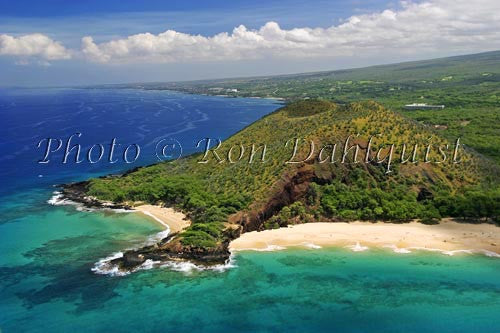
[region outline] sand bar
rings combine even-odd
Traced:
[[[176,211],[172,208],[164,207],[153,205],[141,205],[133,208],[141,213],[146,215],[154,219],[158,222],[170,229],[170,233],[176,233],[188,227],[191,223],[182,212]]]
[[[450,220],[444,220],[438,225],[426,225],[416,222],[401,224],[360,222],[342,223],[311,223],[296,225],[279,229],[245,233],[239,238],[233,241],[230,245],[231,250],[235,251],[246,250],[254,250],[261,251],[282,249],[288,247],[300,246],[314,248],[333,246],[348,247],[355,251],[362,251],[374,247],[386,247],[400,253],[409,253],[417,249],[439,251],[451,255],[462,252],[481,252],[488,255],[500,257],[500,227],[489,224],[467,224],[454,222]]]

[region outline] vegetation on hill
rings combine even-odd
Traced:
[[[404,221],[417,218],[431,224],[443,216],[453,216],[470,219],[490,219],[498,221],[500,194],[498,183],[498,167],[474,153],[460,148],[458,163],[453,163],[454,144],[426,127],[389,110],[374,102],[365,102],[340,105],[323,100],[308,100],[289,104],[249,126],[223,142],[220,147],[205,154],[197,154],[175,161],[162,163],[142,168],[124,175],[94,179],[89,182],[87,194],[103,200],[118,202],[135,202],[162,203],[182,210],[189,215],[194,224],[162,247],[169,248],[211,249],[227,247],[228,242],[243,232],[317,220],[354,219]],[[417,162],[401,163],[401,159],[408,158],[414,148]],[[392,144],[393,158],[389,164]],[[365,154],[370,143],[371,153]],[[311,155],[311,142],[315,144]]]
[[[140,84],[141,89],[168,89],[200,94],[226,94],[231,96],[283,98],[290,101],[319,98],[334,101],[341,104],[366,100],[374,100],[396,112],[429,126],[451,141],[460,136],[463,143],[500,163],[500,68],[500,51],[478,54],[363,68],[280,76],[174,83]],[[412,103],[445,104],[445,110],[406,111],[403,106]]]

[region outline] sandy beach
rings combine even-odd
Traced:
[[[172,208],[163,207],[152,205],[141,205],[133,208],[137,210],[137,211],[150,217],[170,229],[170,233],[175,233],[179,232],[188,227],[191,223],[182,212],[176,211]]]
[[[421,250],[440,251],[446,254],[451,255],[462,252],[475,253],[483,253],[487,255],[500,257],[500,228],[490,224],[466,224],[445,220],[437,225],[426,225],[415,222],[402,224],[361,222],[341,223],[310,223],[291,226],[287,228],[246,233],[231,243],[230,247],[232,251],[251,250],[264,251],[277,250],[296,246],[312,248],[317,248],[331,246],[348,247],[355,251],[363,251],[373,247],[388,248],[400,253],[409,253],[413,250]]]

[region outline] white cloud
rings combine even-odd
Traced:
[[[155,35],[148,33],[132,35],[127,38],[96,44],[91,37],[83,37],[82,42],[82,53],[90,60],[105,63],[151,62],[155,63],[234,60],[271,57],[282,58],[329,57],[390,52],[411,53],[420,54],[423,50],[432,51],[443,49],[449,52],[470,52],[488,50],[500,45],[500,0],[431,0],[426,2],[417,2],[403,1],[400,10],[387,10],[371,14],[352,16],[340,25],[323,28],[297,28],[284,31],[276,22],[269,22],[257,30],[250,30],[241,25],[233,29],[232,33],[223,32],[210,37],[182,33],[171,30]]]
[[[192,35],[170,30],[157,34],[145,33],[137,34],[100,43],[96,43],[92,37],[88,36],[82,38],[80,50],[69,50],[60,43],[42,34],[32,34],[16,37],[0,33],[0,55],[8,55],[17,57],[17,63],[24,64],[33,62],[46,64],[51,61],[75,57],[102,63],[163,63],[225,61],[255,59],[304,59],[318,57],[330,58],[362,55],[366,57],[396,54],[411,54],[423,56],[448,53],[469,53],[495,49],[500,45],[500,0],[428,0],[424,2],[416,0],[401,2],[400,9],[353,16],[336,25],[326,28],[305,28],[283,29],[275,22],[269,22],[258,29],[249,29],[242,25],[234,28],[232,32],[223,32],[212,36]]]
[[[65,48],[62,44],[54,40],[43,34],[35,33],[16,37],[5,34],[0,34],[0,55],[4,55],[20,57],[21,59],[16,61],[16,64],[26,65],[30,63],[30,59],[36,59],[38,64],[48,64],[47,61],[56,60],[67,59],[71,58],[70,51]]]

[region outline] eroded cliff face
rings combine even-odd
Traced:
[[[293,174],[285,174],[272,192],[270,198],[264,201],[252,204],[248,210],[242,211],[230,216],[229,221],[232,224],[242,225],[241,232],[247,232],[259,230],[263,230],[263,226],[265,221],[278,212],[284,207],[289,205],[302,198],[307,193],[310,183],[317,178],[313,165],[307,164],[297,169]]]

